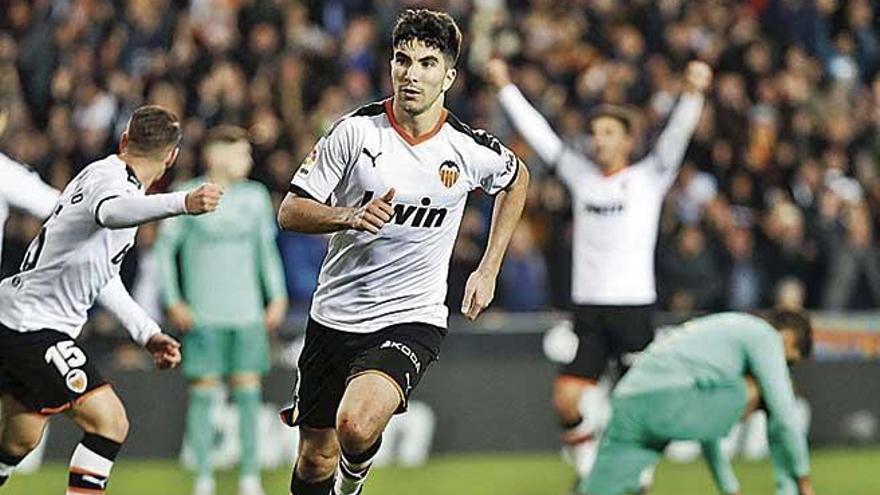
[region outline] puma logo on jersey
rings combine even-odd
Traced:
[[[460,175],[460,169],[458,165],[451,161],[444,161],[439,168],[439,173],[440,179],[444,186],[448,188],[452,187],[456,182]]]
[[[377,154],[373,155],[368,149],[364,147],[362,150],[363,154],[365,154],[371,161],[374,168],[376,167],[376,162],[378,158],[378,157],[382,155],[382,152],[378,152]]]
[[[397,225],[406,225],[419,228],[433,228],[442,226],[448,212],[447,208],[430,208],[431,200],[429,197],[423,197],[420,202],[422,206],[398,203],[392,203],[392,207],[394,212],[388,223],[393,223]],[[375,192],[369,191],[365,191],[360,205],[363,206],[373,199]]]

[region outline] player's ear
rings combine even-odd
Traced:
[[[452,68],[447,70],[445,76],[442,89],[444,93],[449,90],[453,84],[457,76],[457,69]]]
[[[176,145],[170,152],[166,160],[165,165],[166,169],[172,166],[176,160],[179,154],[180,146]]]
[[[119,146],[119,150],[120,154],[124,154],[126,151],[128,147],[129,139],[127,131],[124,131],[120,139]]]

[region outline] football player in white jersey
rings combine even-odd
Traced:
[[[563,429],[562,441],[571,454],[579,477],[585,477],[593,465],[601,426],[594,417],[584,417],[580,407],[583,401],[585,411],[602,410],[597,401],[605,400],[597,386],[609,360],[617,361],[624,371],[632,355],[644,349],[654,337],[653,310],[656,299],[654,275],[654,253],[663,198],[676,177],[692,134],[700,118],[706,92],[711,83],[712,71],[704,62],[693,61],[687,67],[684,79],[684,91],[656,145],[644,159],[630,165],[633,143],[631,114],[623,108],[604,105],[595,109],[587,118],[593,153],[587,157],[563,143],[540,113],[532,107],[512,82],[505,62],[497,59],[487,63],[486,77],[498,90],[499,101],[515,127],[545,163],[567,187],[571,196],[574,216],[574,238],[572,268],[572,301],[575,305],[574,330],[578,338],[576,358],[561,369],[554,386],[553,404]]]
[[[2,259],[2,248],[4,232],[4,225],[9,213],[10,207],[25,211],[40,219],[45,219],[51,214],[59,195],[58,191],[42,182],[37,174],[31,172],[23,165],[16,162],[0,151],[0,259]],[[15,75],[14,68],[6,72],[0,67],[0,138],[2,138],[9,119],[9,110],[13,92],[13,83],[7,79]]]
[[[194,190],[177,193],[144,195],[151,184],[165,173],[177,157],[181,130],[177,118],[170,112],[154,105],[136,109],[121,140],[119,153],[90,164],[67,185],[54,210],[29,248],[18,273],[0,282],[0,408],[0,484],[4,483],[20,460],[38,444],[49,416],[65,411],[85,434],[71,457],[68,494],[103,494],[115,459],[129,429],[122,401],[101,377],[91,358],[74,342],[87,318],[87,312],[96,300],[117,317],[135,341],[147,348],[159,369],[177,366],[181,357],[178,342],[166,335],[126,291],[119,277],[119,267],[127,251],[132,248],[138,224],[180,214],[201,214],[215,210],[221,195],[218,185],[206,184]]]
[[[466,284],[462,313],[472,321],[491,302],[501,261],[524,205],[529,173],[517,157],[492,136],[463,124],[444,108],[444,96],[455,80],[461,33],[450,15],[426,10],[407,10],[400,15],[393,30],[391,72],[394,93],[389,99],[365,106],[342,119],[323,137],[292,179],[291,190],[281,206],[278,219],[283,229],[309,233],[333,233],[312,302],[293,405],[281,412],[286,424],[299,426],[301,441],[291,483],[292,495],[359,494],[386,425],[394,413],[405,412],[408,396],[437,356],[446,330],[448,310],[444,305],[450,256],[469,191],[479,188],[496,198],[486,253]]]

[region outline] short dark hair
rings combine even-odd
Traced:
[[[588,125],[592,125],[595,120],[602,117],[607,117],[612,118],[620,122],[624,127],[627,134],[630,135],[635,127],[635,117],[632,111],[625,107],[611,104],[602,104],[592,109],[588,114],[587,119]]]
[[[457,62],[460,52],[462,35],[455,21],[449,14],[425,9],[407,9],[399,15],[392,32],[392,45],[395,49],[402,44],[415,40],[419,40],[429,47],[436,48],[451,60],[453,67]]]
[[[226,124],[221,124],[210,129],[207,134],[203,145],[207,147],[214,144],[230,144],[242,141],[249,141],[249,136],[247,130],[237,126]]]
[[[772,326],[779,331],[788,330],[794,331],[798,339],[798,346],[800,350],[802,358],[807,358],[812,355],[813,347],[813,331],[810,319],[806,313],[797,311],[779,309],[772,311],[769,315],[768,319]]]
[[[151,155],[162,152],[180,142],[182,135],[181,127],[177,116],[169,110],[157,105],[148,105],[137,108],[134,112],[129,122],[128,129],[128,145],[131,152],[135,154],[146,155]]]

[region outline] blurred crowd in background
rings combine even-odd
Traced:
[[[87,163],[114,151],[126,120],[137,106],[151,102],[171,108],[184,121],[184,140],[176,166],[154,190],[160,191],[200,173],[200,147],[206,130],[218,123],[236,124],[249,129],[256,163],[251,177],[269,187],[277,205],[287,192],[289,179],[316,141],[339,118],[361,104],[389,96],[390,30],[398,12],[408,6],[447,10],[459,23],[465,36],[457,81],[447,98],[447,106],[462,120],[496,134],[531,167],[533,179],[524,218],[513,239],[497,288],[495,308],[515,312],[566,308],[569,304],[571,210],[567,192],[511,129],[481,73],[486,61],[497,56],[509,60],[515,81],[571,146],[590,152],[584,121],[588,110],[600,102],[631,105],[639,113],[640,154],[648,150],[676,100],[686,62],[699,57],[717,71],[708,103],[662,217],[657,266],[661,308],[675,311],[746,310],[777,305],[833,310],[874,308],[880,305],[880,249],[874,235],[880,223],[880,6],[869,0],[510,0],[396,1],[384,0],[6,0],[0,8],[0,78],[18,80],[21,95],[0,150],[33,168],[49,183],[60,189]],[[459,307],[465,280],[483,253],[491,212],[491,198],[476,192],[471,197],[451,263],[449,305]],[[324,252],[326,237],[279,233],[279,241],[293,310],[306,311]],[[140,302],[161,318],[150,251],[156,228],[145,227],[125,264],[125,279]],[[40,222],[17,215],[8,225],[2,273],[13,272]]]

